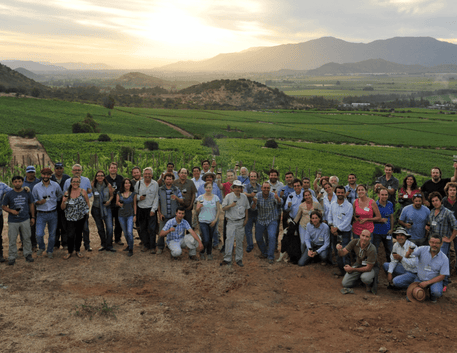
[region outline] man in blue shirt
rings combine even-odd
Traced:
[[[246,252],[250,252],[254,249],[253,241],[253,237],[252,228],[255,223],[257,228],[257,214],[258,214],[257,210],[253,210],[252,208],[248,210],[248,220],[245,227],[246,242],[247,244]],[[246,190],[245,194],[248,198],[249,205],[251,204],[255,196],[261,189],[261,185],[257,183],[258,177],[258,173],[255,171],[250,171],[250,182],[246,186],[245,190]]]
[[[303,195],[302,184],[300,180],[295,178],[293,182],[294,192],[290,193],[284,201],[285,202],[284,209],[286,211],[288,211],[288,217],[294,219],[298,213],[298,209],[303,199]]]
[[[3,248],[2,233],[4,222],[3,217],[2,210],[0,207],[0,263],[5,262],[5,260],[3,256]],[[0,181],[0,201],[2,201],[5,195],[13,189],[4,183]]]
[[[447,275],[449,277],[449,262],[447,257],[440,250],[443,242],[441,237],[437,234],[431,234],[429,242],[429,246],[423,246],[417,247],[411,254],[417,258],[417,275],[415,279],[410,282],[420,282],[419,286],[424,289],[430,286],[431,298],[432,303],[436,303],[438,298],[442,296],[443,290],[443,281]],[[408,257],[408,254],[404,256]],[[409,301],[408,296],[407,299]]]
[[[387,263],[390,259],[393,244],[392,241],[392,236],[394,224],[394,208],[392,203],[388,199],[388,190],[384,187],[380,187],[378,190],[378,194],[379,198],[376,202],[377,205],[382,218],[380,222],[376,222],[374,225],[374,230],[372,236],[372,243],[375,245],[377,253],[379,251],[379,247],[381,242],[383,243],[385,252],[386,259]]]
[[[47,253],[49,258],[53,258],[53,253],[55,238],[55,234],[58,222],[57,207],[61,205],[58,203],[58,199],[61,199],[63,195],[61,188],[56,182],[50,180],[53,171],[49,168],[43,168],[41,171],[41,182],[35,185],[32,194],[35,200],[35,204],[37,213],[36,228],[36,234],[39,245],[37,256],[40,256],[45,250],[44,236],[46,224],[48,225],[48,231],[49,235]]]
[[[286,228],[288,226],[287,221],[289,218],[289,210],[286,209],[287,204],[288,200],[288,196],[294,192],[294,174],[290,171],[285,173],[285,184],[280,191],[280,192],[279,196],[282,198],[283,202],[283,218],[282,216],[283,222],[283,228]]]
[[[422,205],[423,200],[422,198],[422,194],[415,194],[413,197],[413,204],[408,206],[404,207],[401,213],[398,223],[405,228],[411,236],[410,240],[414,243],[419,246],[425,245],[427,241],[425,227],[428,221],[430,210],[426,207]]]
[[[166,222],[159,234],[161,238],[167,237],[167,245],[170,250],[172,258],[178,258],[182,253],[182,249],[189,248],[189,258],[192,260],[198,260],[196,256],[197,249],[199,252],[203,250],[203,245],[198,235],[194,231],[188,222],[184,219],[185,213],[185,209],[182,207],[178,207],[176,211],[176,216]],[[186,229],[190,234],[185,235]]]
[[[39,183],[40,179],[36,178],[36,170],[34,166],[31,165],[26,168],[26,175],[23,182],[22,187],[24,187],[27,191],[27,187],[31,193],[32,192],[35,185]],[[32,249],[36,248],[37,246],[36,231],[36,223],[34,223],[34,224],[30,226],[31,230],[31,238]],[[22,240],[22,233],[20,232],[21,242]],[[18,249],[21,250],[23,249]]]
[[[68,248],[67,247],[66,224],[66,220],[64,212],[60,206],[62,199],[60,198],[57,203],[58,225],[57,225],[54,248],[59,249],[61,244],[64,249]],[[66,180],[70,178],[70,176],[64,173],[64,166],[62,162],[57,162],[54,169],[54,173],[51,178],[51,180],[58,183],[61,188],[62,192],[65,184]]]
[[[348,175],[348,183],[345,187],[347,201],[348,200],[352,205],[357,198],[358,198],[357,191],[357,186],[358,186],[356,182],[357,178],[355,174],[352,173]]]
[[[5,212],[9,213],[8,218],[8,232],[9,244],[8,265],[14,265],[17,257],[17,248],[16,244],[18,232],[21,232],[23,244],[23,254],[27,262],[33,262],[32,253],[32,247],[30,239],[31,233],[30,225],[35,224],[35,215],[34,200],[32,194],[24,190],[23,185],[23,176],[13,176],[12,181],[14,189],[8,192],[3,199],[2,207]]]

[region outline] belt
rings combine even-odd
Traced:
[[[231,221],[235,222],[240,221],[245,219],[246,218],[242,218],[240,219],[228,219]]]
[[[51,213],[56,211],[56,209],[48,211],[43,211],[37,210],[38,213]]]

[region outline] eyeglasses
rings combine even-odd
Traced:
[[[70,183],[80,184],[80,182],[78,181],[73,181]]]
[[[76,172],[77,171],[82,171],[82,169],[73,169],[72,171]]]
[[[105,177],[105,175],[98,175],[95,177]]]
[[[414,197],[422,197],[422,194],[418,193],[417,193],[412,196]]]

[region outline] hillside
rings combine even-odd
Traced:
[[[50,89],[42,84],[36,82],[20,73],[4,65],[0,64],[0,86],[2,86],[6,89],[15,88],[21,88],[21,93],[28,93],[35,88],[41,91],[45,91]]]
[[[272,89],[258,82],[242,79],[236,80],[216,80],[192,86],[179,91],[180,94],[185,94],[185,101],[191,101],[198,104],[206,104],[217,103],[221,105],[226,105],[235,106],[242,109],[251,109],[286,108],[298,105],[293,98],[276,89]]]
[[[457,45],[427,37],[399,37],[383,40],[379,40],[368,43],[352,43],[332,37],[324,37],[318,39],[296,44],[287,44],[271,47],[255,48],[255,50],[247,50],[235,53],[221,54],[207,60],[180,62],[164,66],[160,69],[174,71],[215,71],[258,72],[275,71],[283,69],[298,70],[311,70],[332,62],[341,64],[346,63],[354,63],[371,59],[380,59],[404,65],[420,65],[429,67],[441,65],[457,64]]]
[[[30,79],[34,80],[38,80],[40,79],[40,75],[33,73],[33,72],[26,69],[22,67],[20,67],[13,70],[17,72],[18,72],[23,75]]]
[[[107,81],[108,84],[115,85],[120,85],[126,88],[131,88],[154,87],[159,86],[168,90],[173,89],[173,90],[197,84],[199,82],[193,81],[169,81],[165,80],[138,72],[131,72],[121,76],[118,78],[111,81]]]

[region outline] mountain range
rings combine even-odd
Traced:
[[[113,68],[108,65],[101,63],[88,64],[84,63],[60,63],[38,62],[31,61],[13,60],[2,60],[0,63],[9,67],[13,69],[19,68],[23,68],[33,72],[61,71],[70,70],[110,70]]]
[[[331,62],[340,64],[358,62],[371,59],[381,59],[395,63],[406,65],[421,65],[427,67],[442,65],[457,65],[457,45],[442,41],[429,37],[399,37],[383,40],[378,40],[368,43],[353,43],[332,37],[324,37],[318,39],[296,44],[288,44],[270,47],[259,47],[235,53],[220,54],[212,58],[204,60],[179,62],[161,67],[160,70],[177,71],[225,71],[248,72],[263,72],[276,71],[284,69],[295,70],[312,70]]]

